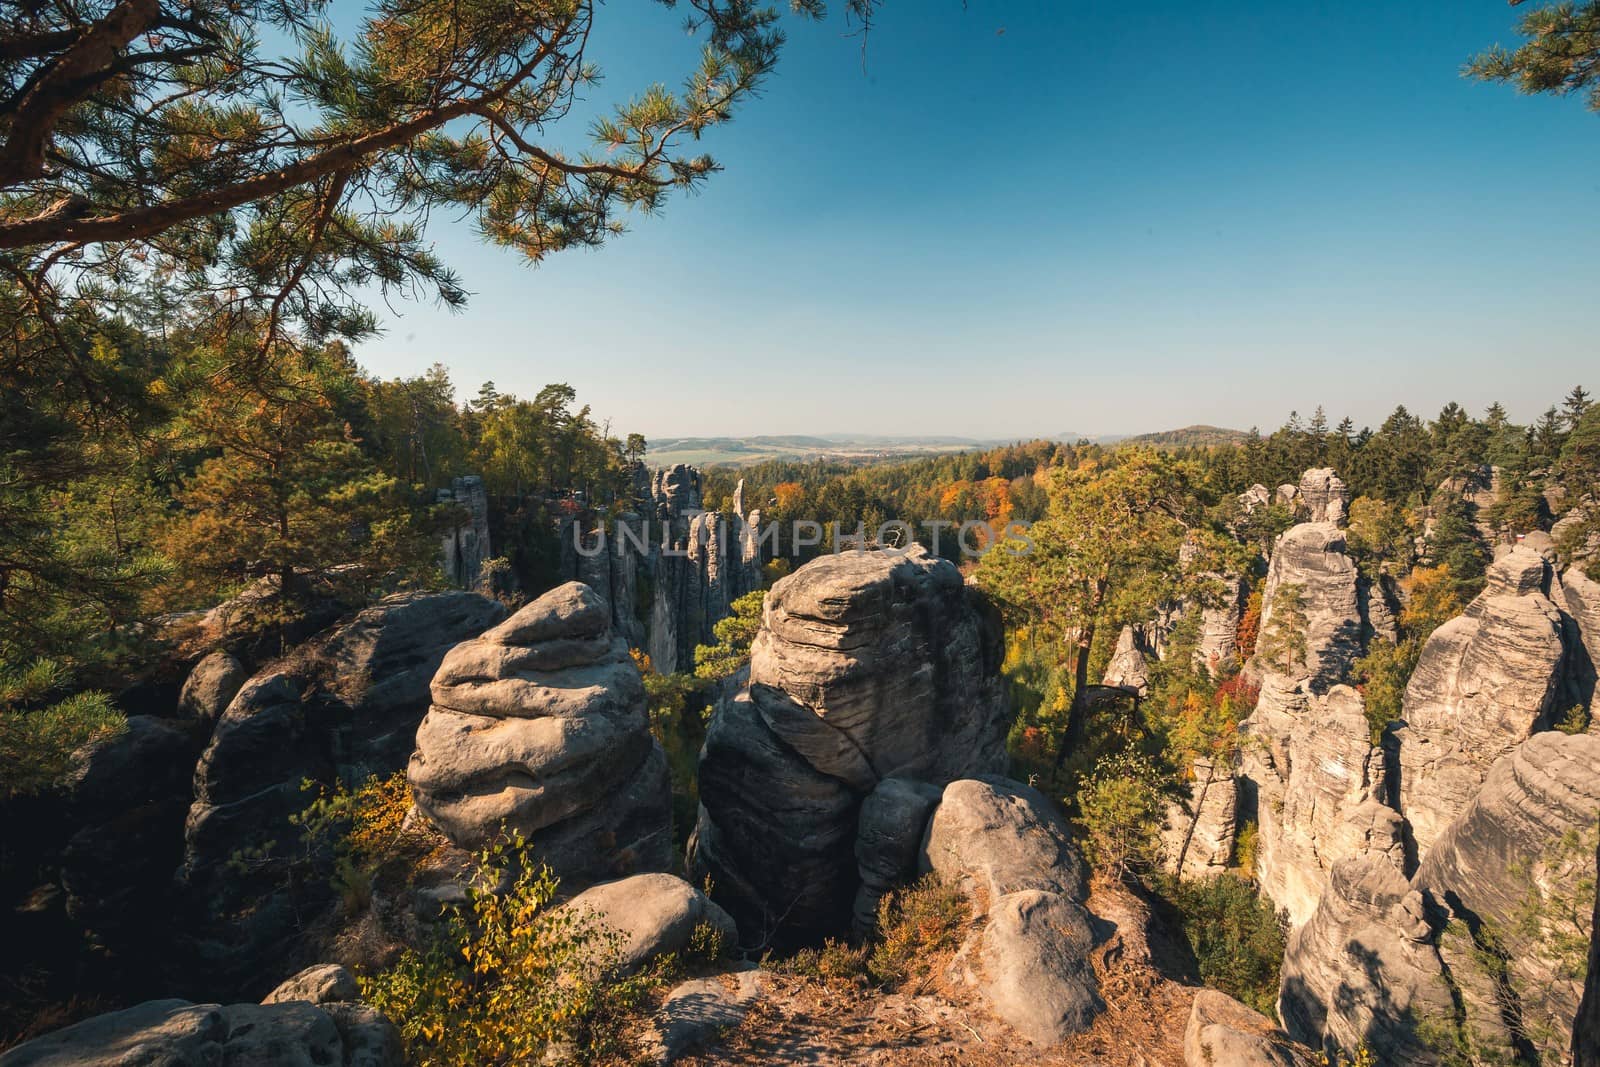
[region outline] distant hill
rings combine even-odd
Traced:
[[[1177,429],[1143,434],[1119,439],[1119,445],[1146,446],[1160,448],[1204,447],[1239,444],[1248,436],[1245,431],[1206,425],[1193,425]]]
[[[682,463],[703,467],[721,464],[746,465],[777,459],[840,459],[871,460],[930,454],[957,453],[1009,443],[966,438],[917,435],[900,436],[874,435],[763,435],[747,437],[696,437],[666,438],[650,441],[645,461],[652,466],[665,466]]]

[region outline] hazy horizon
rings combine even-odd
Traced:
[[[1579,382],[1600,388],[1589,249],[1600,235],[1591,207],[1600,171],[1600,127],[1579,101],[1529,97],[1460,77],[1461,64],[1489,44],[1514,42],[1514,10],[1499,1],[1320,11],[1228,3],[1202,12],[1174,2],[1116,9],[1113,34],[1101,6],[986,2],[885,5],[865,58],[839,22],[795,25],[772,87],[707,143],[726,167],[697,196],[671,198],[659,216],[628,216],[629,232],[596,251],[560,253],[535,270],[479,242],[469,225],[437,218],[430,234],[474,296],[464,314],[411,303],[383,310],[386,335],[357,349],[364,366],[388,377],[447,363],[463,397],[485,380],[522,395],[563,380],[615,430],[654,438],[839,433],[1019,439],[1063,433],[1134,434],[1198,424],[1265,430],[1323,403],[1331,420],[1376,426],[1398,402],[1427,417],[1452,400],[1477,413],[1495,399],[1525,423]],[[614,9],[592,44],[607,73],[596,107],[681,70],[690,49],[674,14],[653,4]]]

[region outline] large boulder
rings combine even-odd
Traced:
[[[635,972],[660,955],[681,952],[690,947],[698,929],[703,926],[716,933],[725,949],[730,949],[737,943],[737,929],[727,913],[682,879],[666,873],[646,873],[598,885],[582,891],[562,907],[564,912],[577,916],[588,915],[619,937],[617,967],[623,973]]]
[[[1590,914],[1594,892],[1593,851],[1600,822],[1600,737],[1549,732],[1535,735],[1495,763],[1481,789],[1438,838],[1412,880],[1436,908],[1461,921],[1483,946],[1491,946],[1504,956],[1503,973],[1496,973],[1488,998],[1461,997],[1468,1016],[1516,1017],[1518,1032],[1549,1058],[1558,1058],[1566,1050],[1580,1002],[1592,928]]]
[[[1009,703],[1001,680],[998,626],[953,566],[916,547],[908,551],[852,551],[817,559],[776,584],[767,596],[761,628],[753,644],[748,687],[718,708],[708,732],[699,770],[701,810],[688,861],[692,881],[710,877],[715,898],[737,919],[745,947],[812,940],[846,931],[860,879],[853,848],[862,801],[886,778],[910,778],[942,786],[952,780],[1003,768]]]
[[[418,810],[460,847],[476,850],[509,831],[529,840],[533,855],[571,887],[645,871],[666,870],[671,864],[670,790],[664,755],[650,734],[642,680],[623,639],[613,634],[609,605],[585,585],[572,581],[548,593],[476,639],[455,646],[439,666],[431,684],[433,702],[416,733],[408,775]]]
[[[1184,1057],[1186,1067],[1310,1067],[1320,1062],[1311,1050],[1296,1044],[1264,1016],[1225,994],[1213,989],[1202,989],[1195,996],[1184,1037]]]
[[[983,925],[958,955],[957,976],[977,988],[995,1014],[1028,1040],[1047,1047],[1087,1028],[1104,1007],[1089,957],[1094,944],[1083,868],[1067,828],[1040,794],[1026,786],[997,777],[952,781],[935,810],[921,848],[920,867],[963,889]]]
[[[1399,772],[1398,807],[1409,822],[1418,860],[1422,860],[1444,829],[1477,792],[1490,765],[1547,723],[1564,655],[1562,612],[1542,593],[1546,565],[1536,552],[1520,547],[1491,565],[1486,588],[1463,615],[1441,625],[1428,639],[1405,691],[1402,721],[1393,728],[1388,744],[1396,756]]]
[[[224,650],[217,650],[204,657],[193,667],[180,692],[178,706],[179,716],[192,717],[208,724],[216,722],[251,675],[248,668],[235,656]]]
[[[361,1005],[340,1003],[320,1006],[301,999],[271,1004],[197,1004],[175,999],[147,1001],[125,1010],[99,1015],[17,1046],[0,1057],[0,1067],[128,1067],[159,1064],[163,1067],[216,1067],[223,1064],[253,1067],[399,1067],[404,1061],[398,1032],[382,1015]]]

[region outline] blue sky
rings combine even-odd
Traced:
[[[1476,410],[1497,398],[1526,420],[1581,380],[1599,391],[1600,120],[1575,99],[1533,98],[1460,78],[1462,61],[1486,45],[1516,41],[1505,1],[1122,3],[1026,0],[888,0],[863,58],[841,23],[793,23],[788,49],[768,90],[708,143],[727,170],[598,251],[561,253],[532,270],[511,253],[479,245],[470,224],[437,219],[431,234],[474,295],[463,314],[410,303],[385,313],[385,334],[357,351],[370,371],[391,377],[445,362],[465,396],[486,379],[519,394],[564,380],[615,430],[653,436],[845,432],[1018,438],[1060,432],[1138,432],[1194,423],[1268,427],[1317,405],[1374,425],[1398,402],[1429,415],[1451,399]],[[596,105],[679,76],[694,55],[676,14],[646,0],[611,0],[601,9],[591,52],[606,74]]]

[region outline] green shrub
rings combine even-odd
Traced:
[[[943,883],[936,874],[929,874],[912,885],[893,891],[880,901],[877,916],[878,939],[867,965],[872,978],[886,986],[895,987],[929,976],[942,955],[958,948],[971,915],[970,904],[958,888]]]
[[[621,938],[587,912],[553,908],[557,882],[546,867],[534,865],[524,842],[518,839],[478,854],[478,869],[470,887],[468,908],[446,918],[434,940],[419,948],[407,948],[391,968],[360,978],[363,998],[399,1025],[408,1062],[426,1067],[476,1067],[483,1064],[588,1063],[630,1051],[629,1018],[652,983],[649,975],[621,978],[613,972]],[[515,872],[508,890],[494,890],[507,867]]]
[[[1130,751],[1102,760],[1079,790],[1078,799],[1090,857],[1096,868],[1119,881],[1153,870],[1159,857],[1161,831],[1167,803],[1163,792],[1168,780],[1148,758]]]
[[[1212,877],[1187,881],[1163,880],[1163,893],[1180,915],[1184,934],[1196,959],[1203,982],[1270,1016],[1274,1016],[1285,944],[1285,922],[1251,882],[1229,873]]]
[[[20,670],[0,669],[0,796],[8,797],[41,792],[59,785],[72,767],[72,754],[86,743],[119,734],[127,721],[104,692],[84,692],[51,702],[46,694],[58,690],[65,680],[64,670],[53,661],[39,660]]]

